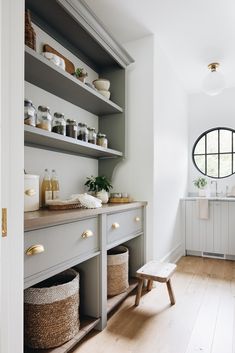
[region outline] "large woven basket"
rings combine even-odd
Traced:
[[[29,288],[25,290],[24,306],[25,316],[25,343],[28,347],[43,349],[51,348],[59,346],[71,339],[78,333],[79,329],[79,274],[71,269],[63,272],[45,281],[34,287]]]
[[[107,288],[107,292],[108,296],[113,296],[124,292],[128,289],[129,285],[128,280],[128,264],[129,252],[127,248],[123,246],[119,246],[108,251],[107,262]]]

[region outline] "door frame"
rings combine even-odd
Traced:
[[[24,79],[24,0],[0,0],[1,18],[0,25],[1,37],[0,41],[1,47],[1,66],[0,70],[1,84],[1,96],[0,100],[1,106],[0,124],[1,142],[0,160],[1,168],[1,180],[0,191],[1,207],[7,208],[7,237],[0,237],[0,300],[0,353],[23,353],[23,233],[23,228],[24,154],[24,125],[23,121]]]

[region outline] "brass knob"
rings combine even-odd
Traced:
[[[140,220],[140,217],[136,217],[135,220],[137,222],[141,221]]]
[[[112,228],[115,229],[121,228],[120,227],[119,223],[116,222],[112,224]]]
[[[34,245],[28,248],[25,253],[26,253],[27,256],[30,256],[39,254],[45,251],[44,246],[40,244],[36,245]]]
[[[34,196],[36,193],[37,192],[33,189],[29,189],[25,191],[25,194],[28,196]]]
[[[94,235],[92,231],[91,230],[87,230],[83,232],[81,236],[83,239],[90,237],[92,237]]]

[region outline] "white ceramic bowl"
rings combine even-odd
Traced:
[[[110,81],[105,79],[97,79],[93,81],[93,83],[96,89],[99,90],[108,91],[110,87]]]
[[[110,99],[110,91],[104,90],[98,90],[100,94],[102,94],[105,98]]]

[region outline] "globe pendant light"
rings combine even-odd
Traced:
[[[208,68],[210,71],[204,79],[202,88],[204,92],[205,93],[211,96],[217,95],[221,93],[225,87],[225,81],[223,76],[221,72],[218,71],[220,64],[218,63],[212,63],[208,65]]]

